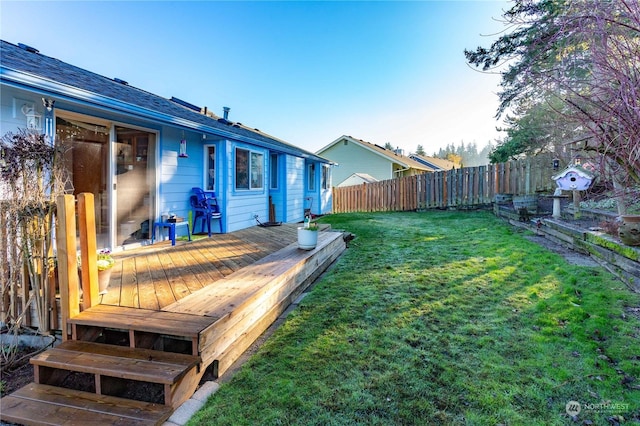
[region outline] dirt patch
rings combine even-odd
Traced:
[[[32,382],[34,376],[33,371],[33,367],[29,362],[30,357],[38,352],[36,349],[28,347],[20,347],[16,355],[15,359],[20,360],[9,367],[2,366],[0,378],[2,385],[0,389],[0,396],[5,396]]]
[[[599,264],[589,256],[585,255],[553,242],[543,236],[537,235],[527,236],[526,238],[533,242],[542,246],[553,252],[557,253],[563,256],[568,263],[575,265],[591,267],[599,266]]]

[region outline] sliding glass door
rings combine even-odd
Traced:
[[[61,113],[56,118],[56,135],[70,147],[65,156],[67,167],[69,191],[76,195],[85,192],[93,193],[95,201],[95,219],[98,248],[110,248],[144,242],[150,238],[151,228],[155,214],[155,163],[156,137],[155,133],[119,126],[114,126],[109,122],[95,118],[68,113]]]
[[[154,166],[155,152],[155,134],[139,130],[115,126],[116,141],[114,145],[115,163],[114,185],[116,204],[116,245],[124,245],[136,243],[149,239],[151,234],[155,207],[155,170]]]
[[[56,135],[68,148],[65,152],[65,161],[68,181],[67,185],[68,191],[76,196],[81,193],[90,193],[94,194],[97,244],[100,248],[110,247],[110,224],[111,220],[109,211],[111,191],[109,189],[109,155],[110,123],[74,115],[56,116]]]

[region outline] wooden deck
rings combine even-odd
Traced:
[[[115,255],[116,263],[112,271],[111,281],[106,295],[101,296],[100,304],[155,310],[159,310],[243,268],[252,264],[270,254],[282,249],[297,240],[297,224],[284,224],[280,226],[268,227],[253,227],[227,234],[215,234],[210,238],[201,238],[192,242],[178,241],[176,246],[171,246],[169,241],[162,241],[151,246],[119,253]]]
[[[309,251],[297,249],[297,226],[283,225],[269,228],[257,227],[173,246],[168,242],[119,254],[109,290],[101,303],[68,318],[71,333],[60,346],[48,350],[31,359],[35,382],[0,400],[0,419],[14,423],[34,425],[68,422],[72,419],[92,419],[94,424],[162,424],[178,406],[192,395],[206,370],[216,376],[221,374],[267,329],[297,296],[337,259],[347,246],[342,232],[319,232],[317,248]],[[81,375],[88,381],[79,386],[68,386],[66,380],[71,374]]]

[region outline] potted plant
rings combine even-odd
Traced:
[[[318,227],[316,223],[312,223],[309,219],[305,219],[305,225],[297,228],[298,236],[298,248],[304,250],[311,250],[315,248],[317,244],[318,234]]]
[[[110,282],[112,268],[115,264],[115,261],[111,255],[109,250],[104,249],[99,251],[97,257],[97,262],[99,286],[99,294],[107,294],[107,288]]]

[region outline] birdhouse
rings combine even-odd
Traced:
[[[585,190],[590,187],[594,179],[595,175],[580,165],[576,165],[574,164],[561,172],[557,175],[551,178],[556,181],[558,188],[569,191],[578,190]]]

